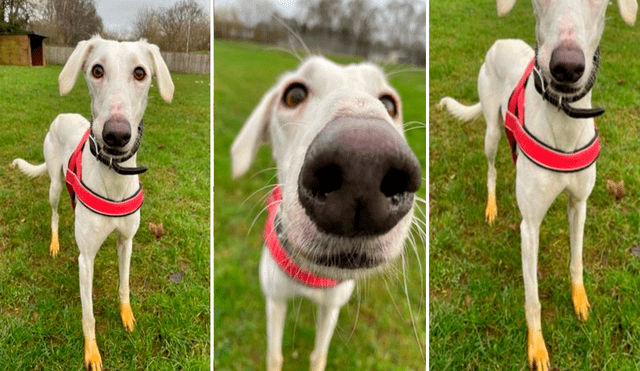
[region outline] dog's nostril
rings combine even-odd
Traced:
[[[398,195],[402,194],[406,192],[410,189],[411,178],[411,174],[401,170],[395,168],[391,168],[386,174],[382,180],[380,187],[380,191],[386,196],[392,198]]]
[[[324,202],[328,194],[329,194],[340,189],[342,185],[342,176],[340,167],[336,164],[330,164],[316,170],[311,177],[311,181],[307,187],[311,192],[313,196],[317,198],[319,202]]]

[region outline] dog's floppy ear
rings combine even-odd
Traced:
[[[237,178],[243,175],[249,168],[254,159],[258,148],[260,144],[268,140],[268,134],[267,130],[275,104],[278,90],[271,88],[263,97],[258,105],[254,110],[233,142],[231,149],[232,171],[232,177]]]
[[[148,44],[149,50],[151,57],[158,87],[161,96],[164,101],[168,103],[171,103],[173,96],[174,91],[174,87],[169,70],[165,62],[160,53],[158,46],[152,44]]]
[[[94,48],[96,43],[102,40],[99,36],[95,36],[88,40],[79,42],[67,61],[60,74],[58,79],[59,83],[59,91],[61,96],[68,94],[72,89],[75,84],[79,73],[83,68],[89,54]]]
[[[625,23],[631,26],[635,23],[637,12],[638,5],[636,0],[618,0],[617,2],[620,14]]]
[[[501,17],[507,14],[513,7],[516,1],[517,0],[497,0],[497,12],[499,17]]]

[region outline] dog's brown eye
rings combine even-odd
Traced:
[[[383,95],[378,99],[382,102],[390,116],[394,118],[397,116],[397,108],[395,100],[389,95]]]
[[[146,73],[143,68],[139,67],[138,67],[134,69],[133,75],[135,79],[139,81],[143,80],[146,76]]]
[[[289,108],[295,108],[307,98],[308,94],[307,88],[303,85],[299,83],[294,83],[289,86],[286,90],[283,96],[283,103]]]
[[[94,78],[99,79],[103,77],[104,75],[104,70],[102,66],[98,64],[92,67],[92,74]]]

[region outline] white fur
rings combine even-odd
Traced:
[[[79,43],[59,75],[60,95],[66,94],[72,89],[78,74],[82,71],[89,86],[94,132],[97,141],[101,141],[102,125],[114,115],[124,116],[131,125],[132,138],[126,148],[130,148],[137,134],[137,127],[144,114],[151,77],[155,74],[161,95],[165,101],[171,102],[174,88],[168,69],[160,55],[157,46],[149,44],[145,41],[122,43],[104,40],[97,36]],[[120,272],[119,296],[121,304],[129,304],[129,268],[132,249],[132,239],[138,229],[140,218],[140,211],[124,217],[108,217],[96,214],[78,202],[75,209],[74,235],[80,252],[78,259],[82,308],[82,322],[86,350],[88,340],[95,342],[95,320],[93,315],[92,286],[94,259],[101,245],[108,235],[115,231],[119,237],[117,246]],[[56,255],[58,228],[58,204],[70,156],[89,127],[89,122],[79,114],[59,114],[52,123],[44,141],[45,164],[34,166],[21,159],[15,159],[12,164],[29,176],[42,175],[47,168],[51,179],[49,198],[52,209],[51,227],[52,231],[52,255]],[[88,144],[84,146],[82,162],[82,180],[88,188],[99,195],[116,201],[128,198],[139,189],[138,175],[120,175],[97,160],[90,152]],[[96,359],[88,360],[85,351],[85,364],[94,371],[102,368],[99,352]],[[104,68],[105,73],[103,79],[95,79],[91,74],[92,67],[99,62]],[[135,67],[142,67],[148,75],[142,82],[131,77]],[[136,167],[136,154],[121,165],[127,167]]]
[[[270,142],[277,167],[277,178],[282,190],[283,199],[278,213],[292,247],[292,255],[298,264],[316,274],[344,279],[336,288],[322,289],[310,288],[292,280],[281,271],[265,247],[263,251],[260,267],[261,286],[267,299],[267,327],[268,337],[267,370],[281,370],[282,364],[281,346],[287,300],[295,296],[305,296],[318,304],[315,347],[311,355],[311,371],[324,371],[330,341],[335,327],[340,309],[349,299],[356,284],[353,280],[383,268],[400,254],[409,229],[413,212],[409,213],[385,235],[371,238],[364,246],[375,253],[384,262],[379,267],[359,270],[330,268],[318,265],[305,258],[320,246],[330,249],[346,244],[363,243],[347,238],[328,237],[321,233],[305,212],[298,199],[297,191],[299,175],[307,149],[315,136],[332,119],[344,115],[381,118],[403,136],[401,105],[397,106],[400,114],[395,118],[391,118],[378,98],[387,93],[400,102],[397,92],[387,83],[384,73],[377,67],[366,63],[355,65],[341,66],[320,57],[309,57],[295,71],[284,74],[279,80],[264,96],[247,121],[235,140],[231,150],[233,177],[239,177],[248,170],[259,145],[263,142]],[[302,82],[311,88],[306,101],[294,110],[284,108],[281,101],[284,89],[294,82]]]
[[[521,232],[521,243],[525,298],[525,313],[530,336],[535,332],[539,333],[542,344],[533,344],[529,338],[529,360],[536,363],[538,370],[548,370],[550,362],[541,334],[541,306],[538,298],[537,263],[540,224],[549,207],[562,191],[569,195],[568,210],[570,233],[571,257],[570,269],[572,285],[583,285],[582,251],[584,223],[586,215],[586,202],[596,180],[596,164],[583,170],[572,173],[558,173],[540,168],[524,155],[519,155],[516,165],[516,194],[518,206],[522,215]],[[498,40],[488,51],[478,77],[478,91],[481,103],[467,107],[448,97],[442,99],[439,105],[445,107],[457,118],[469,120],[483,112],[487,125],[485,140],[485,152],[489,166],[487,180],[489,199],[495,198],[496,178],[495,157],[499,140],[502,134],[508,99],[534,54],[533,49],[521,40]],[[604,26],[604,16],[608,0],[570,0],[563,1],[533,0],[537,24],[538,60],[542,75],[550,79],[549,60],[554,49],[560,44],[569,42],[579,46],[585,57],[585,72],[575,85],[584,86],[593,67],[592,59],[601,37]],[[572,151],[584,146],[593,138],[595,131],[593,119],[573,119],[557,108],[542,100],[530,78],[525,91],[525,121],[527,129],[542,142],[564,151]],[[635,19],[637,7],[636,1],[618,0],[620,11],[624,21],[631,25]],[[515,0],[498,1],[498,14],[507,14]],[[591,91],[585,97],[571,105],[577,108],[591,108]],[[586,319],[588,304],[580,311],[573,302],[579,318]],[[490,212],[489,201],[487,209],[487,218],[491,223],[495,215]]]

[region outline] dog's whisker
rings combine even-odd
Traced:
[[[296,32],[279,17],[274,14],[274,16],[278,22],[284,26],[300,43],[305,51],[307,56],[311,56],[311,53],[309,49],[304,41],[297,32]]]
[[[423,350],[421,339],[418,333],[417,325],[415,317],[412,308],[409,294],[406,270],[406,265],[405,260],[403,255],[402,260],[403,271],[405,271],[404,278],[404,291],[406,299],[408,304],[409,316],[411,320],[417,345],[418,345],[422,358],[426,358],[425,355],[424,348]],[[421,292],[425,292],[422,289]]]
[[[416,68],[405,68],[407,69],[403,69],[387,73],[388,78],[389,77],[392,77],[399,74],[410,73],[424,73],[425,71],[424,69]]]

